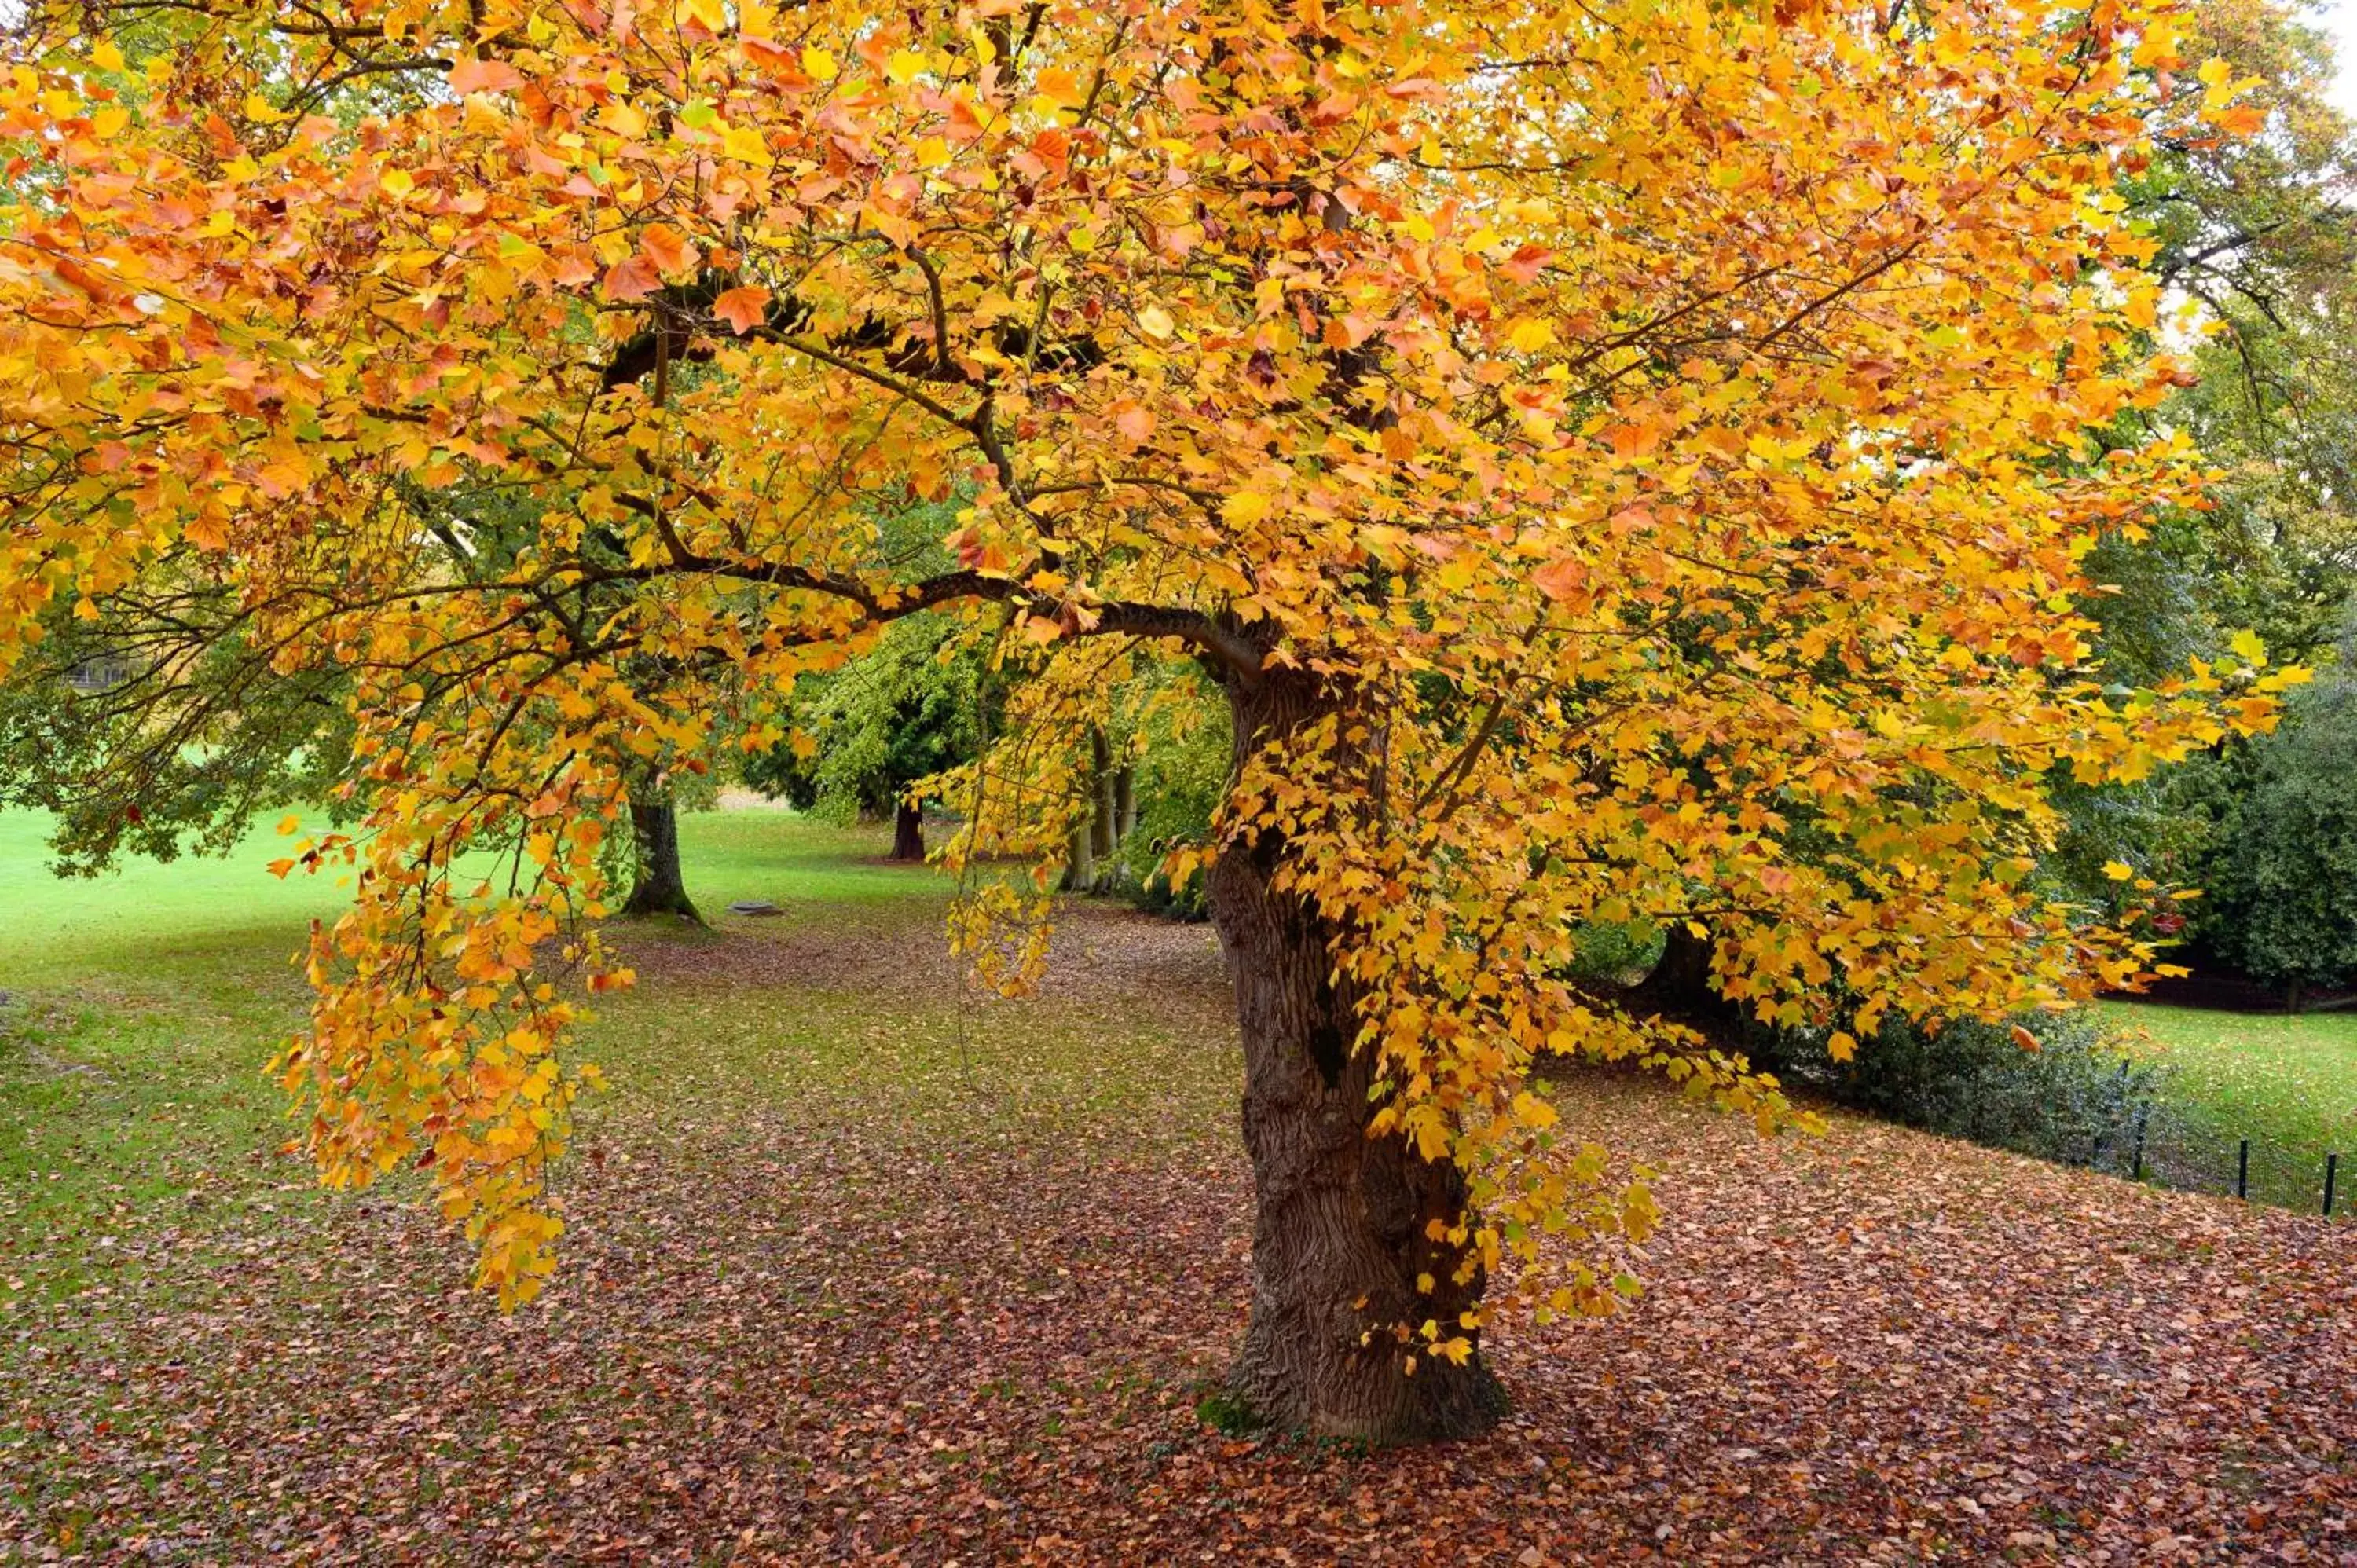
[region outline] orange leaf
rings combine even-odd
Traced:
[[[748,285],[730,289],[720,295],[714,304],[713,314],[729,324],[737,335],[742,336],[765,321],[771,295],[766,288]]]
[[[522,86],[525,80],[521,73],[502,61],[473,59],[464,59],[453,66],[448,74],[449,86],[454,92],[463,95],[478,92],[511,91]]]
[[[1533,582],[1548,598],[1560,602],[1575,597],[1587,580],[1588,574],[1584,563],[1566,557],[1541,567],[1533,575]]]
[[[601,288],[603,297],[614,300],[637,300],[657,292],[662,285],[662,280],[655,268],[643,256],[634,255],[607,271]]]
[[[669,276],[694,273],[700,261],[700,252],[694,245],[667,225],[658,223],[649,227],[640,237],[640,253],[659,274]]]

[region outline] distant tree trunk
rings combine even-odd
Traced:
[[[622,914],[633,917],[673,914],[703,925],[705,921],[688,897],[680,863],[675,809],[669,801],[643,800],[634,796],[630,802],[635,853],[635,879]]]
[[[1646,978],[1629,993],[1630,1004],[1640,1010],[1655,1011],[1709,1032],[1723,1045],[1743,1035],[1744,1017],[1741,1009],[1720,995],[1712,981],[1711,965],[1716,942],[1711,936],[1695,936],[1683,922],[1674,922],[1666,931],[1662,957]]]
[[[1412,1374],[1390,1324],[1455,1321],[1481,1297],[1487,1280],[1477,1271],[1462,1286],[1453,1279],[1462,1253],[1427,1236],[1427,1222],[1458,1215],[1467,1189],[1454,1162],[1426,1162],[1400,1136],[1369,1137],[1373,1059],[1352,1047],[1359,1024],[1350,995],[1331,981],[1333,929],[1299,899],[1272,883],[1286,852],[1282,836],[1266,831],[1248,844],[1229,844],[1209,870],[1209,898],[1233,982],[1246,1062],[1243,1122],[1257,1197],[1249,1326],[1232,1377],[1236,1394],[1265,1419],[1309,1433],[1391,1444],[1469,1435],[1489,1428],[1505,1409],[1504,1393],[1477,1351],[1463,1366],[1423,1357]],[[1312,720],[1323,710],[1309,681],[1267,673],[1252,687],[1232,686],[1238,764],[1262,745]],[[1437,1282],[1433,1293],[1418,1292],[1419,1274]]]
[[[1102,890],[1118,875],[1114,857],[1116,846],[1116,818],[1114,796],[1114,780],[1109,743],[1102,728],[1092,726],[1090,735],[1092,814],[1090,828],[1092,856],[1096,875],[1090,885],[1092,890]]]
[[[1068,843],[1068,862],[1061,886],[1065,891],[1085,893],[1093,889],[1096,875],[1092,846],[1092,822],[1084,820],[1071,830]]]
[[[1127,765],[1115,770],[1114,777],[1114,830],[1116,847],[1126,843],[1135,830],[1136,813],[1134,769]]]
[[[2293,980],[2287,983],[2286,998],[2286,1010],[2287,1014],[2298,1015],[2303,1011],[2303,988],[2300,981]]]
[[[894,844],[889,858],[897,862],[921,862],[925,857],[922,808],[904,800],[899,803],[896,811]]]

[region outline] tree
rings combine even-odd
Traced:
[[[42,618],[38,650],[0,681],[0,804],[49,811],[59,874],[92,876],[127,852],[168,863],[188,848],[200,854],[230,854],[263,809],[307,803],[343,824],[353,815],[346,787],[351,758],[350,682],[333,661],[279,671],[220,575],[182,559],[142,580],[137,590],[109,595],[102,612],[81,618],[53,605]],[[631,851],[626,915],[675,914],[702,922],[685,889],[677,844],[673,780],[649,768],[627,766]],[[438,520],[457,551],[455,529],[475,541],[458,559],[478,557],[514,533],[513,499],[495,499],[491,505]]]
[[[185,851],[226,854],[243,838],[258,811],[301,801],[343,814],[335,792],[350,753],[351,728],[339,671],[316,666],[278,676],[257,652],[216,584],[185,581],[145,584],[145,593],[111,596],[104,617],[84,621],[57,610],[43,618],[40,646],[0,683],[0,805],[50,812],[55,868],[60,875],[93,875],[130,854],[169,862]]]
[[[1771,1130],[1795,1119],[1771,1083],[1565,979],[1584,923],[1709,919],[1725,993],[1773,1020],[1803,1021],[1837,970],[1867,1029],[1885,1015],[2000,1015],[2130,980],[2149,950],[2039,895],[2028,874],[2058,826],[2046,776],[2124,779],[2273,714],[2277,673],[2106,693],[2072,602],[2084,550],[2190,490],[2190,454],[2169,435],[2084,464],[2088,432],[2164,396],[2180,369],[2149,353],[2151,248],[2106,195],[2152,136],[2234,129],[2238,83],[2214,73],[2163,103],[2147,70],[2185,70],[2169,6],[1361,3],[726,6],[705,0],[612,13],[479,6],[174,9],[168,49],[137,5],[37,12],[10,47],[0,122],[20,161],[0,267],[9,525],[0,541],[0,659],[53,602],[102,607],[168,561],[207,562],[235,585],[274,660],[350,670],[370,817],[318,853],[366,861],[354,908],[314,946],[314,1023],[282,1062],[328,1180],[353,1183],[421,1158],[507,1300],[538,1289],[558,1225],[543,1187],[585,1073],[565,1064],[580,993],[549,984],[539,950],[558,935],[600,986],[598,848],[625,796],[619,762],[693,755],[730,689],[783,692],[928,609],[1003,631],[1006,713],[951,856],[1034,854],[1037,892],[984,878],[955,929],[982,972],[1023,985],[1108,692],[1146,649],[1200,660],[1228,704],[1233,751],[1205,884],[1235,980],[1257,1213],[1239,1394],[1280,1423],[1389,1442],[1478,1430],[1501,1405],[1479,1344],[1494,1311],[1604,1312],[1636,1288],[1621,1260],[1655,1213],[1643,1183],[1554,1126],[1549,1055],[1640,1059]],[[432,537],[416,495],[561,494],[497,560]],[[877,519],[912,496],[955,502],[945,565],[896,547]],[[414,103],[329,115],[333,84],[408,76]],[[462,880],[457,853],[490,842],[512,852],[513,878]]]
[[[2253,628],[2280,655],[2299,662],[2330,656],[2343,603],[2357,584],[2357,476],[2350,458],[2357,421],[2357,134],[2333,102],[2334,59],[2330,39],[2298,13],[2266,0],[2213,0],[2197,14],[2201,46],[2258,82],[2244,107],[2267,118],[2267,134],[2244,140],[2179,139],[2125,190],[2135,210],[2155,223],[2157,274],[2190,299],[2214,332],[2199,352],[2200,379],[2173,397],[2161,416],[2185,425],[2224,472],[2210,509],[2177,549],[2219,627]]]
[[[921,789],[925,783],[974,755],[987,718],[982,650],[963,639],[955,622],[937,615],[918,615],[892,623],[871,650],[837,671],[805,682],[791,709],[799,737],[774,746],[747,765],[748,780],[805,809],[832,805],[869,817],[890,816],[896,827],[891,859],[911,863],[925,859]]]
[[[2102,628],[2096,646],[2115,680],[2138,684],[2223,653],[2236,628],[2255,629],[2276,656],[2298,664],[2330,660],[2334,626],[2357,580],[2357,521],[2348,455],[2357,428],[2357,135],[2332,102],[2333,58],[2329,39],[2298,13],[2263,0],[2212,0],[2194,15],[2198,46],[2258,82],[2241,107],[2266,118],[2266,134],[2246,140],[2171,135],[2120,188],[2133,213],[2154,227],[2154,269],[2185,301],[2179,332],[2196,322],[2209,333],[2196,351],[2197,378],[2154,413],[2123,410],[2117,437],[2131,441],[2154,420],[2185,428],[2222,471],[2199,510],[2167,514],[2144,540],[2106,539],[2090,553],[2087,575],[2102,587],[2085,607]],[[2232,833],[2265,816],[2242,809],[2258,771],[2242,744],[2232,740],[2189,766],[2130,784],[2061,789],[2072,827],[2040,872],[2060,893],[2104,905],[2142,893],[2108,874],[2123,865],[2163,884],[2216,889],[2241,851]],[[2196,962],[2235,962],[2237,919],[2208,897],[2161,917],[2184,931]]]
[[[620,912],[631,917],[676,916],[701,925],[705,923],[687,892],[680,857],[676,805],[668,785],[639,772],[626,788],[631,847],[631,881]]]
[[[2299,1011],[2305,993],[2357,983],[2357,617],[2352,617],[2339,660],[2323,680],[2296,696],[2280,729],[2252,743],[2247,789],[2233,800],[2211,865],[2209,940],[2220,954],[2255,979],[2283,989],[2288,1010]]]

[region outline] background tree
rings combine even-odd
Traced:
[[[2276,674],[2108,692],[2087,670],[2084,552],[2187,491],[2189,453],[2169,435],[2085,463],[2089,435],[2164,397],[2179,368],[2150,358],[2153,248],[2108,198],[2164,134],[2236,125],[2238,83],[2214,72],[2163,102],[2149,71],[2189,70],[2169,5],[2077,6],[1357,4],[726,7],[702,0],[609,16],[509,5],[382,12],[357,0],[294,19],[273,6],[177,11],[180,47],[141,59],[140,6],[36,13],[9,44],[0,116],[41,197],[9,209],[0,268],[8,524],[0,538],[0,660],[17,658],[46,605],[100,606],[183,545],[217,564],[276,660],[351,671],[366,834],[319,847],[367,862],[353,909],[316,944],[313,1026],[282,1062],[328,1179],[354,1183],[422,1159],[506,1298],[529,1296],[553,1265],[544,1177],[583,1077],[563,1058],[581,1004],[540,956],[603,906],[599,860],[631,757],[661,767],[700,754],[732,690],[778,694],[929,608],[1006,626],[1007,714],[952,859],[1005,850],[1042,863],[1034,893],[987,878],[956,926],[980,968],[1020,985],[1117,667],[1146,645],[1215,673],[1234,747],[1205,886],[1235,980],[1257,1210],[1240,1396],[1279,1422],[1380,1441],[1475,1431],[1501,1408],[1479,1344],[1510,1259],[1512,1304],[1544,1314],[1610,1310],[1653,1200],[1602,1148],[1562,1143],[1545,1089],[1549,1053],[1641,1060],[1770,1129],[1792,1120],[1770,1085],[1566,979],[1583,925],[1711,919],[1725,993],[1781,1023],[1812,1019],[1836,969],[1866,1029],[1886,1015],[2001,1015],[2128,981],[2150,951],[2040,894],[2030,873],[2060,827],[2048,775],[2115,781],[2273,716]],[[433,537],[434,496],[555,496],[499,553]],[[878,510],[909,492],[957,502],[942,567],[894,547]],[[414,106],[346,119],[306,112],[352,72],[419,77]],[[457,870],[483,843],[514,857],[496,886]],[[616,983],[592,934],[571,933],[593,986]]]
[[[2210,868],[2211,940],[2223,958],[2255,979],[2280,989],[2295,1012],[2309,992],[2357,984],[2357,629],[2352,629],[2338,660],[2317,684],[2297,694],[2279,731],[2250,745],[2246,784],[2230,798]]]
[[[893,860],[924,860],[922,785],[974,755],[988,720],[983,650],[968,641],[955,622],[939,616],[919,616],[893,623],[868,651],[834,672],[806,679],[799,686],[791,714],[801,736],[772,746],[746,763],[747,782],[805,809],[833,809],[894,822]]]
[[[95,875],[126,854],[170,862],[185,851],[225,854],[244,838],[259,812],[300,802],[349,819],[352,810],[335,797],[351,746],[345,681],[333,667],[309,667],[282,676],[271,669],[217,584],[156,572],[137,591],[109,596],[103,615],[85,621],[59,609],[44,618],[40,645],[0,682],[0,807],[50,812],[55,868],[62,875]]]
[[[48,811],[59,875],[97,875],[126,853],[168,862],[185,851],[226,855],[245,837],[259,812],[299,803],[347,825],[359,814],[346,787],[351,774],[352,682],[336,662],[300,664],[285,671],[212,562],[185,547],[151,566],[136,585],[81,607],[54,606],[42,617],[37,650],[0,680],[0,805]],[[624,843],[625,914],[698,916],[684,889],[674,817],[678,780],[655,768],[625,761],[631,831]],[[498,560],[537,512],[537,504],[495,490],[431,520],[427,529],[457,568],[479,572],[486,554]],[[651,691],[662,672],[649,665],[629,674]],[[709,786],[689,786],[693,796],[709,798]]]

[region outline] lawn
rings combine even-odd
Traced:
[[[1644,1262],[1645,1300],[1609,1323],[1501,1329],[1491,1346],[1517,1413],[1481,1443],[1386,1455],[1207,1428],[1197,1404],[1235,1343],[1249,1291],[1250,1184],[1235,1135],[1238,1054],[1213,938],[1100,904],[1068,908],[1049,983],[1021,1004],[970,996],[941,948],[942,881],[879,860],[882,838],[754,811],[689,817],[683,828],[689,886],[708,911],[762,897],[783,915],[621,931],[640,987],[608,1003],[580,1047],[609,1070],[560,1178],[569,1225],[561,1274],[543,1301],[507,1319],[466,1283],[467,1255],[403,1187],[332,1198],[280,1147],[289,1127],[258,1069],[303,1008],[289,955],[335,890],[263,875],[270,837],[230,863],[151,867],[60,887],[38,873],[38,822],[0,821],[0,1562],[1361,1563],[2223,1561],[2357,1551],[2348,1369],[2357,1361],[2357,1227],[2125,1183],[1844,1117],[1826,1138],[1778,1143],[1618,1075],[1574,1079],[1566,1121],[1657,1166],[1669,1219]]]
[[[2174,1179],[2214,1190],[2232,1190],[2240,1141],[2251,1140],[2250,1184],[2253,1197],[2304,1209],[2319,1205],[2326,1153],[2338,1151],[2342,1163],[2339,1211],[2357,1210],[2357,1012],[2290,1015],[2221,1012],[2153,1004],[2104,1004],[2109,1022],[2147,1037],[2172,1071],[2167,1099],[2182,1119]]]

